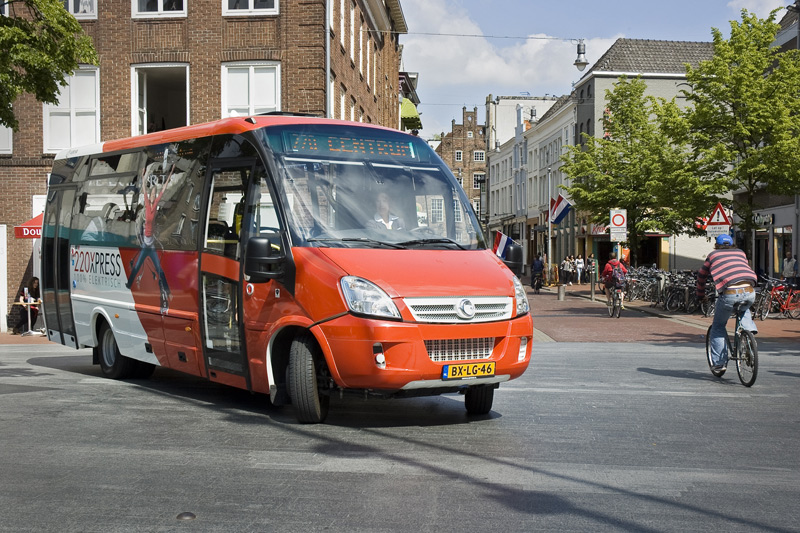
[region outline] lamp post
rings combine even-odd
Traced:
[[[585,44],[584,39],[578,39],[577,46],[577,58],[573,64],[578,70],[582,72],[589,64],[585,56]]]
[[[548,283],[551,283],[551,274],[550,263],[552,260],[552,239],[551,235],[552,221],[552,211],[550,203],[552,196],[551,167],[548,167],[547,171],[548,179],[548,198],[547,207],[548,211],[547,222],[548,229],[547,236],[548,234],[547,249],[547,271],[548,269],[547,277]]]

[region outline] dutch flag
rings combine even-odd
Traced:
[[[493,250],[496,255],[502,259],[506,258],[507,251],[513,240],[501,232],[497,232],[495,238],[494,243]]]
[[[550,218],[553,224],[559,224],[569,212],[571,205],[566,198],[559,194],[556,200],[551,199],[551,214]]]

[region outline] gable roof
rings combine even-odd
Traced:
[[[695,67],[703,60],[710,60],[713,55],[713,42],[671,41],[620,38],[598,59],[584,77],[588,77],[592,73],[610,72],[619,73],[634,73],[685,74],[684,63],[688,63]]]

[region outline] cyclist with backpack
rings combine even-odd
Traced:
[[[627,269],[623,263],[616,258],[616,252],[611,252],[609,256],[609,260],[606,264],[600,278],[604,283],[608,306],[612,305],[612,298],[614,289],[619,288],[624,288],[627,273]],[[624,291],[622,294],[624,304]]]

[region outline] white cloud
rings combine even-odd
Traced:
[[[788,4],[785,0],[731,0],[726,6],[735,11],[736,19],[740,19],[739,15],[742,9],[745,9],[761,18],[766,18],[773,9],[784,7]],[[780,20],[784,12],[778,12],[776,20]]]
[[[420,111],[423,124],[423,136],[449,131],[452,118],[460,122],[462,105],[470,111],[474,105],[481,108],[487,95],[517,95],[526,91],[535,96],[566,94],[571,90],[571,83],[578,80],[581,74],[572,66],[577,54],[576,42],[545,34],[531,34],[524,40],[472,37],[466,35],[483,35],[481,28],[460,5],[444,0],[403,0],[404,10],[409,18],[413,17],[410,34],[402,37],[403,49],[403,68],[420,73],[418,92],[421,100]],[[587,39],[587,57],[591,63],[597,60],[616,39]],[[479,120],[483,120],[483,110],[479,109]]]

